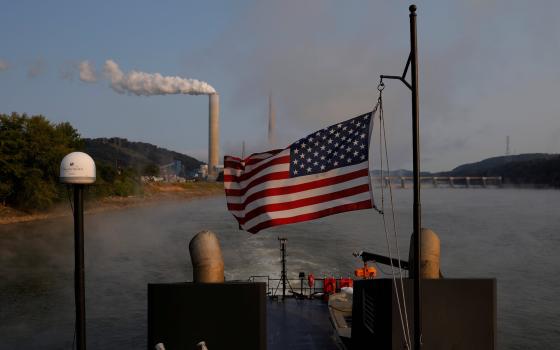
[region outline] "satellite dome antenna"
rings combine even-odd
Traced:
[[[72,152],[63,158],[60,165],[60,182],[65,184],[72,185],[74,194],[73,199],[74,235],[75,261],[75,286],[76,330],[76,341],[77,349],[82,350],[86,350],[85,321],[85,278],[84,257],[83,206],[83,192],[85,185],[93,184],[96,179],[96,169],[94,160],[88,154],[81,152]]]

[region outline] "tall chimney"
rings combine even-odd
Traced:
[[[217,173],[216,167],[219,161],[219,95],[216,93],[209,95],[209,140],[208,163],[208,180],[215,180],[218,174]]]
[[[275,137],[274,131],[275,127],[275,112],[272,100],[272,94],[269,94],[269,115],[268,136],[268,140],[269,146],[274,147],[276,142]]]

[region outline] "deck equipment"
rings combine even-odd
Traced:
[[[74,231],[75,265],[75,283],[76,343],[78,350],[86,350],[85,304],[85,278],[84,255],[84,231],[83,227],[84,223],[83,212],[83,192],[85,185],[94,183],[96,179],[96,170],[95,163],[91,157],[87,154],[82,152],[72,152],[64,157],[60,166],[60,182],[67,184],[72,185],[74,194],[73,201]]]

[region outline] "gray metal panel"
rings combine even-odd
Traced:
[[[496,279],[426,279],[422,281],[423,313],[422,317],[423,327],[423,343],[425,349],[496,349],[497,322],[496,301]],[[365,344],[375,344],[378,349],[404,349],[401,323],[398,308],[391,278],[365,281],[355,281],[354,288],[353,326],[352,333],[355,349],[365,348]],[[366,293],[372,298],[376,307],[376,321],[374,331],[370,332],[360,321],[363,317],[360,300],[364,299]],[[404,283],[410,334],[414,339],[414,331],[412,313],[413,308],[412,281],[407,278]]]

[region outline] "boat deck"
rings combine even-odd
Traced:
[[[287,298],[283,301],[269,298],[267,304],[267,335],[268,349],[272,350],[281,349],[322,349],[326,350],[335,349],[339,349],[334,331],[329,319],[328,305],[320,300],[315,299],[309,300],[300,300],[293,298]]]

